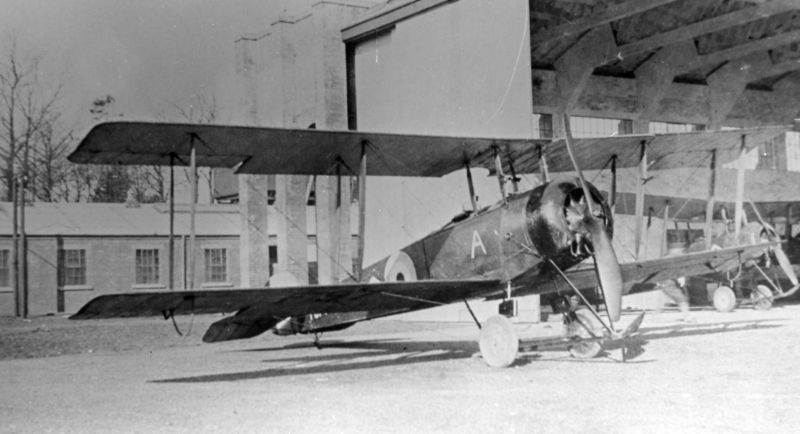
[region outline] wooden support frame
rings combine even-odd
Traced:
[[[196,255],[196,210],[198,179],[197,172],[195,135],[191,135],[190,166],[190,220],[190,227],[189,242],[187,284],[189,289],[195,289]]]
[[[175,245],[174,222],[175,218],[174,179],[174,170],[176,155],[174,153],[170,154],[169,177],[169,215],[168,260],[168,289],[173,290],[174,286],[175,260]]]

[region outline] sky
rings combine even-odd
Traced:
[[[315,0],[0,0],[0,47],[5,55],[9,39],[17,39],[18,53],[24,56],[41,58],[40,72],[45,81],[63,84],[62,105],[79,126],[87,128],[90,124],[88,109],[94,99],[110,94],[116,99],[113,111],[127,119],[152,120],[170,113],[174,104],[185,107],[198,97],[215,98],[222,115],[220,121],[226,121],[237,98],[235,94],[235,64],[234,41],[243,34],[263,32],[283,14],[296,15],[308,10]]]

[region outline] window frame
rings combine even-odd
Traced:
[[[161,246],[145,245],[141,245],[133,247],[133,283],[132,287],[135,289],[144,289],[163,288],[165,287],[162,282],[163,274],[161,270]],[[140,252],[153,252],[155,260],[154,263],[146,264],[139,264]],[[140,279],[140,277],[150,277],[140,273],[143,267],[149,267],[146,272],[155,274],[154,282],[146,278]]]
[[[89,283],[90,272],[89,274],[90,250],[87,245],[71,245],[67,244],[59,247],[57,250],[57,287],[61,290],[65,291],[76,290],[91,290],[92,286]],[[83,278],[79,281],[74,281],[68,282],[68,275],[67,258],[68,252],[82,252],[80,262],[82,262],[79,267],[69,267],[69,269],[78,269]]]
[[[226,287],[233,286],[230,280],[230,260],[229,249],[227,246],[215,245],[208,245],[203,247],[203,280],[202,287]],[[221,251],[223,254],[224,264],[221,264],[224,268],[222,279],[218,280],[209,279],[209,267],[208,256],[210,251]],[[211,266],[220,266],[219,264]]]

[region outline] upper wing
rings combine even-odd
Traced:
[[[734,161],[739,157],[742,146],[749,150],[787,131],[789,127],[763,127],[724,131],[709,131],[685,133],[647,135],[628,135],[597,138],[574,138],[574,149],[578,166],[583,170],[600,170],[607,166],[612,157],[616,158],[617,167],[636,167],[640,164],[643,144],[647,150],[648,169],[654,170],[674,168],[708,166],[710,151],[716,150],[718,165]],[[573,167],[563,140],[557,140],[546,146],[544,153],[549,170],[556,172],[571,172]],[[530,152],[514,163],[518,174],[538,171],[538,157]]]
[[[219,125],[128,122],[112,122],[96,125],[68,158],[75,163],[110,164],[186,165],[194,144],[198,166],[232,167],[241,162],[238,173],[259,174],[295,174],[318,175],[357,174],[363,151],[368,155],[367,174],[381,176],[441,176],[464,167],[469,162],[476,167],[482,161],[493,161],[496,149],[507,149],[511,152],[518,153],[536,143],[545,144],[550,140],[511,139],[394,134],[347,131],[230,126]]]
[[[95,125],[68,159],[76,163],[148,165],[188,165],[190,152],[194,146],[197,166],[230,167],[238,166],[237,173],[258,174],[303,174],[308,175],[357,174],[363,152],[368,156],[367,175],[439,177],[469,165],[495,171],[497,155],[506,173],[532,173],[538,171],[540,156],[544,156],[551,172],[573,172],[563,140],[463,137],[378,133],[367,132],[232,126],[223,125],[128,122],[111,122]],[[578,166],[585,170],[603,169],[614,156],[618,167],[634,167],[640,164],[642,144],[646,145],[651,169],[708,165],[708,160],[697,155],[707,156],[711,150],[716,150],[718,165],[738,158],[742,146],[749,149],[786,131],[787,127],[767,127],[727,131],[574,139]]]
[[[190,314],[241,312],[250,309],[257,310],[265,315],[279,318],[316,313],[325,313],[379,310],[412,310],[446,304],[470,298],[486,296],[500,289],[500,282],[495,280],[449,280],[437,281],[356,283],[278,288],[239,289],[229,290],[144,292],[105,295],[95,298],[80,309],[71,319],[99,319],[106,318]]]

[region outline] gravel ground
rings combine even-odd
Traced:
[[[647,314],[640,336],[645,352],[635,359],[622,364],[618,350],[589,361],[574,360],[564,350],[526,354],[510,369],[491,369],[477,355],[475,325],[373,321],[324,338],[325,349],[316,350],[306,337],[279,338],[271,335],[243,341],[209,345],[199,343],[205,325],[219,317],[196,317],[189,338],[176,337],[171,325],[161,320],[126,320],[76,323],[58,317],[0,321],[0,424],[0,432],[566,432],[795,432],[800,420],[796,407],[800,399],[800,378],[797,367],[800,357],[800,306],[789,305],[762,312],[743,308],[729,314],[695,310],[689,323],[673,312]],[[522,336],[539,336],[559,332],[560,323],[517,326]]]

